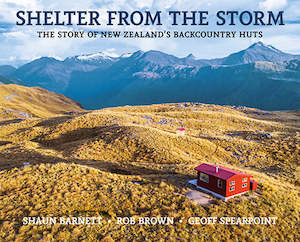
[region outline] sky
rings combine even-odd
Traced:
[[[223,57],[229,54],[246,48],[253,43],[259,41],[269,44],[283,51],[294,54],[300,54],[300,0],[201,0],[197,1],[191,0],[88,0],[66,0],[62,1],[56,0],[0,0],[0,64],[10,64],[16,66],[20,65],[42,56],[48,56],[63,59],[70,56],[100,52],[113,56],[118,56],[125,53],[129,53],[139,50],[159,50],[180,57],[185,57],[191,53],[197,58],[212,58]],[[80,29],[76,26],[70,27],[18,26],[16,24],[16,14],[18,10],[32,11],[43,10],[96,10],[105,16],[106,11],[111,10],[132,12],[136,10],[153,12],[162,10],[164,26],[106,26],[82,27]],[[229,39],[165,39],[102,39],[98,38],[94,39],[85,38],[81,39],[39,39],[36,31],[51,30],[57,31],[66,30],[101,30],[105,31],[128,30],[143,31],[152,30],[169,30],[188,31],[192,30],[207,31],[255,31],[263,31],[263,38]],[[232,27],[228,26],[216,27],[212,25],[206,26],[179,26],[173,27],[167,22],[166,13],[171,10],[190,11],[210,11],[209,20],[213,19],[215,13],[220,10],[233,10],[240,11],[247,10],[276,11],[284,11],[285,26],[263,26],[256,27],[239,25]]]

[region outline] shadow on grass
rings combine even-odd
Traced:
[[[30,141],[37,142],[43,146],[52,148],[61,152],[64,148],[61,146],[69,143],[88,139],[97,138],[101,139],[107,144],[108,144],[121,137],[128,136],[130,133],[130,127],[114,125],[108,126],[102,126],[90,128],[81,128],[62,134],[56,139],[46,140],[44,135],[38,136]]]
[[[26,119],[11,119],[9,120],[1,121],[0,124],[0,126],[5,126],[6,125],[18,123],[23,121]]]
[[[43,128],[55,126],[65,122],[74,118],[76,117],[74,116],[60,116],[56,117],[48,118],[44,120],[43,120],[35,125],[34,127],[45,127]]]
[[[43,128],[55,126],[66,122],[73,119],[84,115],[88,113],[89,112],[68,112],[63,116],[59,116],[48,118],[44,120],[43,120],[35,125],[34,127],[45,127]]]
[[[174,164],[166,165],[159,169],[151,168],[137,165],[137,164],[113,162],[97,160],[93,160],[73,159],[74,158],[66,159],[60,158],[48,155],[43,155],[35,151],[30,150],[22,151],[15,149],[8,153],[4,153],[0,154],[0,169],[5,170],[9,170],[15,168],[20,168],[24,167],[24,162],[28,162],[32,165],[43,164],[54,164],[58,163],[75,164],[81,165],[94,168],[106,172],[113,173],[118,175],[139,176],[151,182],[158,183],[162,181],[174,185],[178,187],[186,187],[187,180],[194,179],[194,176],[173,171],[170,171]]]

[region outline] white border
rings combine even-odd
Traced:
[[[190,180],[187,182],[195,186],[199,189],[204,191],[212,195],[225,201],[226,201],[231,198],[242,195],[243,194],[249,192],[247,191],[243,192],[227,197],[225,197],[212,191],[202,187],[198,185],[197,184],[197,179],[192,179],[194,180]]]

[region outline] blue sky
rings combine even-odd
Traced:
[[[42,56],[50,56],[62,59],[69,56],[99,52],[103,52],[113,56],[117,56],[122,54],[139,50],[146,51],[152,49],[158,50],[182,57],[192,53],[198,58],[209,58],[222,57],[239,50],[246,48],[251,44],[259,40],[272,45],[279,49],[289,53],[300,54],[300,0],[201,0],[197,1],[187,0],[94,0],[66,0],[62,1],[54,0],[0,0],[0,64],[8,64],[19,65]],[[133,27],[126,27],[126,30],[176,30],[184,31],[191,30],[233,30],[237,31],[242,30],[261,30],[265,33],[263,39],[242,39],[238,38],[225,40],[221,39],[210,40],[206,39],[191,39],[187,40],[169,39],[97,39],[92,40],[87,38],[78,40],[70,39],[38,39],[36,31],[44,29],[40,26],[31,27],[23,26],[16,26],[16,12],[21,9],[26,10],[96,10],[103,14],[108,10],[125,10],[129,11],[140,10],[161,11],[164,13],[170,10],[206,10],[213,14],[219,10],[242,10],[285,11],[284,17],[286,25],[284,26],[261,27],[257,28],[237,26],[233,28],[223,27],[201,27],[193,28],[188,26],[172,28],[167,22],[164,26],[153,26],[145,28],[145,26]],[[103,27],[103,30],[125,30],[117,26],[111,27]],[[71,29],[52,27],[47,30],[69,30]]]

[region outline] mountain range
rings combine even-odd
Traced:
[[[197,59],[191,54],[184,58],[180,58],[158,51],[140,51],[115,57],[99,53],[69,57],[64,60],[58,60],[54,58],[46,57],[39,58],[16,69],[8,66],[0,66],[0,74],[6,81],[2,83],[8,83],[7,79],[16,80],[26,86],[39,86],[58,93],[63,94],[79,102],[87,109],[95,109],[112,106],[150,104],[172,102],[199,102],[219,104],[249,106],[269,110],[300,109],[300,55],[292,55],[281,51],[272,46],[257,42],[246,49],[223,58],[211,59]]]

